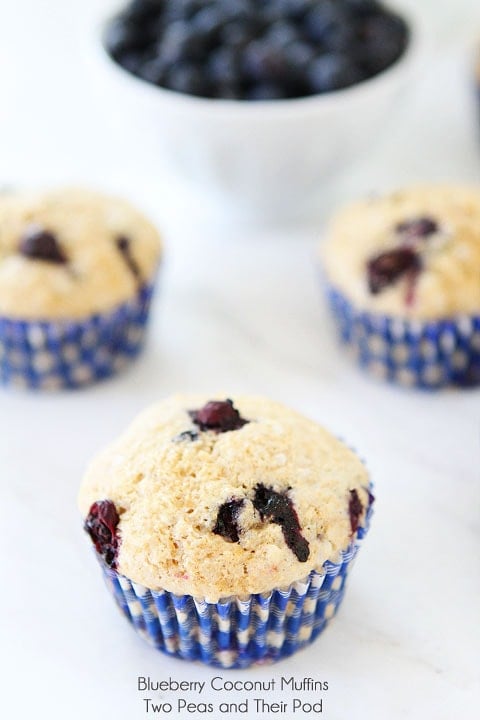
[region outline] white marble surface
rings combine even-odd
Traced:
[[[147,207],[165,228],[168,252],[147,352],[134,368],[117,379],[83,392],[53,396],[0,393],[1,544],[1,673],[0,716],[14,719],[103,719],[134,720],[147,716],[135,683],[137,677],[209,680],[216,672],[165,658],[144,646],[111,605],[83,534],[74,499],[85,462],[148,402],[176,390],[259,392],[284,400],[340,433],[366,457],[376,484],[377,504],[371,532],[361,553],[340,615],[314,646],[275,667],[227,674],[229,679],[267,679],[293,675],[329,681],[322,717],[332,720],[445,720],[477,718],[480,695],[478,683],[480,595],[479,548],[479,436],[480,392],[417,394],[375,384],[357,372],[336,348],[317,286],[313,261],[314,245],[322,227],[287,232],[228,230],[221,233],[198,214],[193,225],[173,193],[159,187],[153,162],[140,163],[142,137],[126,142],[112,130],[113,108],[94,100],[83,38],[104,2],[63,3],[59,0],[0,2],[0,182],[22,184],[81,179],[128,192]],[[475,123],[466,69],[473,37],[480,34],[480,10],[473,0],[435,2],[422,2],[422,12],[432,32],[427,64],[370,157],[334,188],[337,199],[415,179],[480,179],[480,122]],[[243,717],[239,715],[175,714],[169,717]],[[314,717],[300,713],[283,717]]]

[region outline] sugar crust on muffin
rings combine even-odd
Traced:
[[[417,318],[423,320],[447,318],[463,314],[480,314],[480,188],[443,185],[413,186],[384,197],[378,197],[349,205],[333,218],[321,253],[328,282],[341,292],[359,309],[384,315]],[[379,255],[406,249],[414,254],[414,266],[398,273],[392,282],[375,293],[369,285],[368,267]],[[430,222],[430,231],[416,236],[408,227],[421,220]]]
[[[29,320],[78,319],[110,310],[135,296],[139,286],[153,281],[161,252],[161,240],[155,227],[126,200],[79,188],[68,188],[39,193],[8,193],[0,195],[0,316]]]
[[[106,499],[114,504],[119,516],[117,571],[132,580],[153,590],[165,589],[173,593],[194,595],[214,601],[227,596],[266,592],[305,578],[312,569],[321,570],[325,560],[338,561],[342,551],[348,547],[357,528],[352,522],[352,510],[358,527],[364,525],[370,500],[368,473],[363,464],[351,450],[316,423],[278,403],[260,397],[234,397],[233,406],[244,422],[238,422],[233,430],[215,430],[202,425],[195,412],[212,398],[178,395],[146,409],[118,440],[97,456],[89,466],[80,491],[79,504],[82,514],[86,519],[93,504]],[[309,552],[295,552],[283,527],[258,502],[265,493],[274,498],[284,498],[283,507],[289,504],[297,518],[300,532]],[[238,534],[230,532],[221,511],[231,502]]]

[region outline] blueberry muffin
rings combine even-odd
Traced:
[[[451,385],[475,385],[480,383],[480,189],[475,188],[433,185],[409,188],[389,195],[354,204],[340,212],[331,224],[322,254],[330,304],[337,323],[341,340],[348,345],[362,366],[378,376],[408,385],[429,388]]]
[[[115,443],[91,463],[80,490],[79,505],[90,537],[108,583],[121,610],[140,633],[162,652],[225,667],[246,667],[258,661],[275,660],[292,653],[315,638],[335,612],[343,597],[347,570],[367,529],[372,499],[367,471],[355,454],[316,423],[279,404],[258,397],[208,400],[202,397],[174,396],[146,410]]]
[[[154,226],[127,202],[82,189],[64,189],[43,193],[8,193],[0,196],[0,379],[7,384],[44,388],[76,387],[112,374],[140,351],[161,249],[159,235]]]

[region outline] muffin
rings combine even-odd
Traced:
[[[170,655],[223,667],[247,667],[255,663],[277,660],[313,641],[336,611],[344,595],[346,575],[369,524],[372,500],[367,470],[353,452],[316,423],[275,402],[256,397],[209,400],[195,396],[174,396],[144,411],[115,443],[94,459],[87,472],[80,491],[79,507],[109,588],[127,619],[154,647]]]
[[[143,344],[146,324],[161,248],[158,232],[145,217],[125,201],[82,189],[62,189],[44,193],[11,193],[0,195],[0,379],[4,384],[46,389],[80,386],[109,376],[138,354]]]
[[[336,321],[341,341],[347,345],[362,367],[376,376],[410,386],[429,388],[478,385],[480,381],[480,189],[449,186],[424,186],[409,188],[389,195],[354,204],[341,211],[333,220],[322,253],[329,303]]]

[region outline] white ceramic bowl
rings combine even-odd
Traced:
[[[204,99],[175,92],[155,86],[129,73],[111,59],[101,42],[107,20],[96,30],[96,80],[108,82],[109,103],[115,102],[115,117],[124,121],[125,142],[136,143],[149,148],[149,155],[161,174],[179,178],[207,203],[241,216],[261,221],[294,219],[312,215],[312,210],[320,203],[325,187],[335,179],[335,175],[348,169],[357,158],[367,152],[387,123],[389,114],[395,112],[396,102],[418,56],[417,26],[400,10],[410,27],[411,37],[408,49],[396,63],[381,74],[352,87],[326,94],[291,100],[259,101]]]

